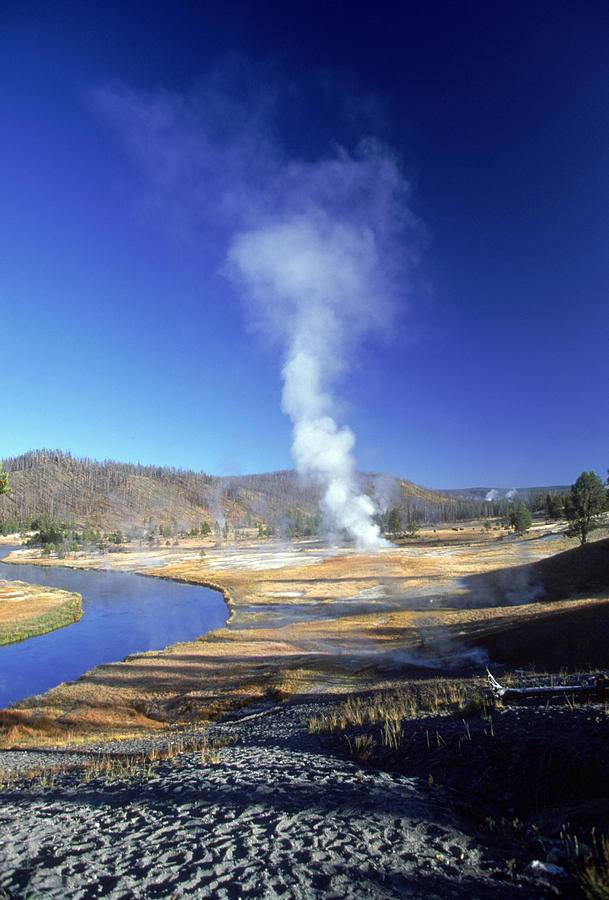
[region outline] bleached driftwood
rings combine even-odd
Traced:
[[[609,698],[609,678],[603,674],[595,676],[593,680],[585,684],[559,684],[520,688],[505,687],[499,683],[487,668],[487,683],[495,699],[500,700],[504,703],[535,702],[542,703],[562,698],[567,699],[576,699],[601,702]]]

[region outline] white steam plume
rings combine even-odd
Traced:
[[[372,517],[375,510],[373,500],[358,490],[353,452],[355,438],[350,428],[337,425],[333,389],[362,338],[373,330],[385,329],[391,318],[399,267],[404,275],[404,258],[397,267],[398,237],[411,222],[405,201],[407,188],[391,155],[374,141],[365,141],[353,156],[341,151],[331,160],[289,166],[271,187],[279,187],[282,206],[260,226],[241,232],[233,240],[229,251],[232,273],[255,305],[260,318],[282,340],[284,351],[282,408],[292,420],[294,431],[292,454],[299,474],[315,479],[322,487],[324,512],[331,528],[347,531],[362,551],[387,545]]]
[[[395,308],[407,294],[409,267],[419,253],[421,229],[407,207],[410,188],[391,152],[371,138],[361,141],[352,153],[340,148],[317,162],[287,161],[269,139],[272,94],[253,106],[255,113],[250,120],[233,98],[218,91],[217,84],[193,97],[139,94],[123,87],[99,89],[93,97],[96,107],[119,132],[152,182],[156,206],[168,208],[172,228],[198,233],[220,227],[229,230],[228,275],[240,286],[253,322],[282,346],[283,409],[293,422],[293,456],[297,471],[321,484],[325,517],[332,530],[346,530],[360,549],[369,550],[386,544],[372,518],[375,510],[373,501],[358,489],[353,448],[356,440],[350,428],[337,422],[335,390],[361,340],[372,333],[387,330]]]
[[[332,382],[345,366],[346,345],[355,338],[353,316],[360,317],[367,299],[373,273],[378,262],[373,236],[367,229],[358,232],[319,214],[312,216],[295,215],[282,222],[238,235],[232,244],[229,255],[243,277],[255,301],[262,304],[265,314],[280,318],[285,342],[285,361],[282,371],[283,383],[282,406],[293,422],[294,434],[292,453],[298,472],[319,482],[323,488],[322,505],[332,528],[346,529],[361,549],[372,549],[386,544],[372,518],[374,506],[370,498],[357,490],[353,449],[355,438],[348,426],[339,427],[333,416]]]

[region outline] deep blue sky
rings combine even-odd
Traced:
[[[42,445],[69,450],[75,455],[173,465],[225,475],[290,467],[291,427],[280,409],[279,350],[251,331],[234,286],[221,274],[229,235],[209,228],[176,236],[159,225],[141,170],[90,102],[97,87],[118,84],[137,92],[189,97],[214,69],[231,63],[249,71],[258,88],[279,88],[273,136],[287,159],[314,160],[372,133],[394,148],[413,187],[410,207],[424,226],[426,247],[389,336],[367,339],[339,387],[341,419],[356,431],[358,468],[391,472],[434,488],[572,483],[583,468],[605,475],[609,460],[609,8],[605,2],[472,3],[228,2],[59,3],[4,2],[0,14],[0,81],[2,144],[0,163],[0,276],[3,407],[0,454],[5,458]]]

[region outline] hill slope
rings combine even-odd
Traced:
[[[205,473],[171,468],[73,458],[68,452],[39,450],[3,461],[9,474],[12,493],[3,497],[0,506],[0,522],[24,522],[46,513],[56,520],[83,525],[87,523],[103,529],[146,527],[152,524],[188,530],[201,524],[227,521],[231,527],[243,527],[261,522],[281,529],[289,515],[315,516],[319,508],[320,492],[316,484],[304,484],[293,470],[243,476],[215,477]],[[372,496],[380,508],[400,507],[405,522],[414,517],[455,518],[459,504],[456,499],[386,475],[365,474],[360,476],[362,490]]]

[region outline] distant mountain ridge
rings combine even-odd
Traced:
[[[56,520],[81,526],[87,524],[104,529],[128,529],[164,526],[187,531],[204,523],[227,522],[231,528],[251,526],[260,523],[282,530],[287,517],[297,514],[314,517],[319,510],[320,490],[317,484],[305,484],[293,470],[250,475],[221,477],[176,468],[76,458],[63,451],[42,449],[4,460],[4,467],[9,474],[12,493],[1,498],[0,522],[26,522],[46,513]],[[451,521],[474,516],[499,514],[493,505],[463,496],[461,491],[434,491],[405,480],[382,474],[366,473],[358,475],[361,490],[370,495],[381,510],[398,507],[404,523],[414,520]]]
[[[486,500],[518,497],[526,501],[536,494],[547,493],[553,494],[566,492],[570,489],[570,485],[552,485],[548,486],[518,487],[476,487],[457,489],[445,489],[439,492],[451,497],[467,498],[478,500]],[[495,496],[489,498],[489,494],[494,494]]]

